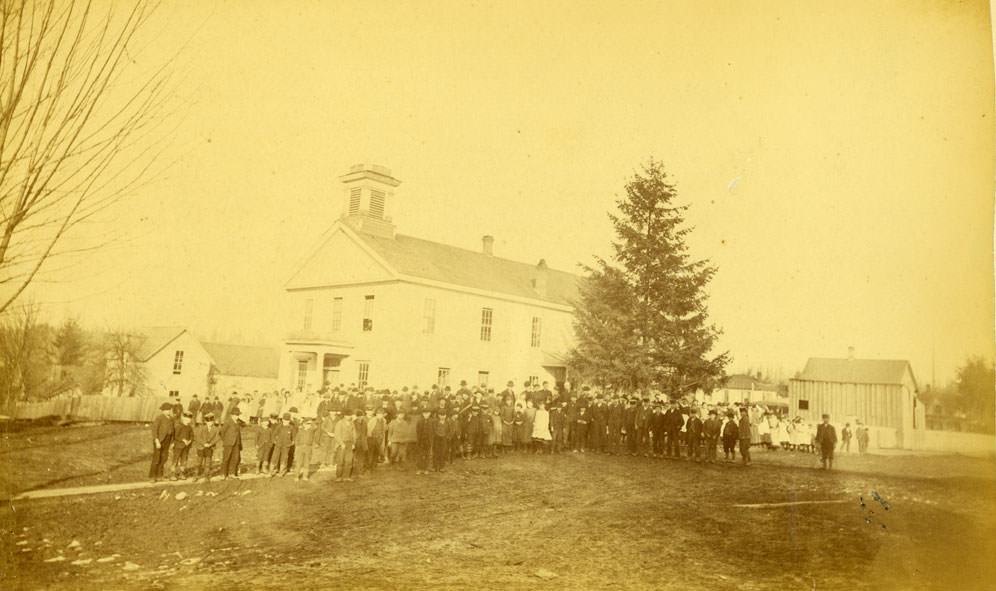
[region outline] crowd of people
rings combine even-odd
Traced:
[[[598,453],[638,455],[716,463],[720,447],[725,462],[735,462],[739,451],[741,464],[751,465],[751,446],[819,454],[825,468],[830,469],[839,438],[827,415],[819,426],[807,424],[798,417],[790,421],[775,410],[752,404],[715,405],[669,400],[662,396],[640,397],[598,388],[550,388],[548,383],[527,383],[517,392],[511,380],[502,392],[461,383],[459,389],[435,386],[425,390],[414,386],[392,391],[342,386],[311,393],[280,391],[229,396],[225,403],[217,396],[201,399],[195,394],[185,404],[175,395],[152,423],[153,452],[149,479],[210,479],[214,474],[214,458],[221,449],[220,477],[236,479],[245,468],[270,477],[293,475],[299,480],[309,480],[313,469],[335,471],[335,480],[347,481],[384,463],[404,469],[414,463],[416,475],[442,471],[457,459],[495,458],[508,453]],[[847,425],[841,430],[840,449],[849,451],[851,438],[856,436],[861,453],[867,449],[868,427]],[[243,466],[242,451],[249,444],[257,451],[252,465]]]

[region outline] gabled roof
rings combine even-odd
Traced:
[[[256,346],[215,343],[205,343],[201,344],[211,357],[220,374],[235,376],[265,378],[277,378],[279,362],[279,352],[276,348]]]
[[[779,386],[756,379],[748,374],[733,374],[728,377],[723,386],[728,389],[747,390],[777,391]]]
[[[799,380],[841,383],[870,384],[902,384],[907,369],[913,378],[912,368],[907,360],[893,360],[810,358],[803,372],[795,379]],[[913,380],[916,389],[915,378]]]
[[[139,361],[145,362],[168,345],[187,330],[182,327],[177,327],[148,327],[137,329],[134,334],[139,338],[139,342],[135,355]]]
[[[537,274],[536,265],[514,261],[470,250],[399,234],[393,238],[378,236],[357,230],[356,235],[400,274],[472,288],[527,298],[537,299],[563,305],[573,305],[578,296],[579,276],[562,271],[547,269],[547,293],[543,296],[532,286]]]

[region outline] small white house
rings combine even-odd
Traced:
[[[196,337],[182,327],[151,327],[137,330],[129,337],[135,341],[122,366],[120,360],[109,358],[105,377],[104,394],[119,396],[142,395],[165,396],[176,392],[187,399],[194,394],[205,395],[209,390],[208,376],[213,360]]]
[[[108,359],[103,394],[117,396],[149,395],[156,396],[179,395],[184,401],[196,394],[202,397],[209,394],[225,395],[235,391],[241,393],[274,390],[277,386],[278,351],[273,348],[215,343],[203,343],[183,327],[155,327],[136,330],[129,338],[134,341],[123,367],[119,360]]]

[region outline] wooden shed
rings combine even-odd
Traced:
[[[823,413],[830,413],[832,423],[840,429],[846,421],[858,421],[886,435],[880,446],[912,449],[916,441],[915,432],[925,429],[925,409],[918,399],[918,389],[910,363],[904,360],[849,359],[826,358],[810,358],[801,374],[789,381],[789,414],[813,422],[819,422]]]

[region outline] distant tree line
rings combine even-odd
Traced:
[[[139,394],[143,379],[141,367],[131,363],[115,363],[136,353],[140,343],[135,337],[123,332],[105,332],[84,329],[76,319],[71,318],[56,326],[38,320],[38,309],[32,305],[21,305],[8,309],[0,318],[0,406],[8,410],[15,402],[44,400],[59,395],[82,395],[97,394],[106,388],[116,395],[129,396]]]
[[[943,387],[930,389],[919,394],[920,398],[927,407],[927,413],[930,414],[932,405],[939,404],[944,416],[962,418],[964,430],[989,433],[994,433],[994,415],[996,415],[996,368],[992,360],[987,360],[981,356],[972,356],[957,370],[955,378]]]

